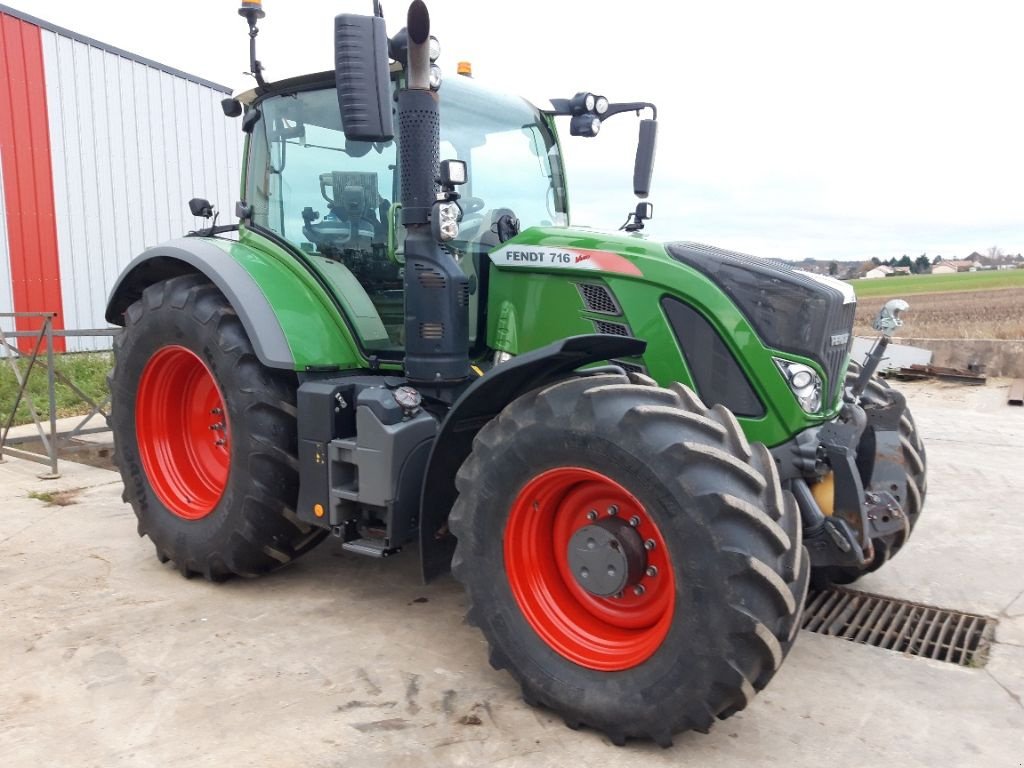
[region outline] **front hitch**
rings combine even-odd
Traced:
[[[887,401],[846,402],[841,410],[839,419],[825,425],[818,431],[819,457],[831,472],[833,490],[831,508],[823,511],[804,478],[794,479],[791,486],[803,514],[806,541],[814,566],[864,566],[876,558],[876,542],[884,541],[898,533],[909,534],[909,520],[902,507],[907,495],[907,472],[900,435],[900,421],[905,409],[905,398],[899,393],[889,389]]]

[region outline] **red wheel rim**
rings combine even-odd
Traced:
[[[212,513],[227,486],[230,460],[230,433],[223,397],[208,366],[192,350],[175,345],[161,348],[147,363],[140,380],[136,401],[136,433],[143,468],[157,497],[175,515],[188,520],[198,520]]]
[[[660,646],[671,627],[675,600],[674,577],[666,545],[655,523],[641,503],[621,485],[602,474],[588,469],[564,467],[548,470],[529,481],[514,500],[505,530],[504,549],[505,567],[511,590],[528,623],[553,650],[581,666],[602,671],[625,670],[645,662]],[[608,516],[611,509],[626,521],[636,517],[636,530],[647,543],[645,573],[638,583],[644,589],[637,595],[631,585],[617,597],[599,597],[582,588],[571,573],[568,556],[569,542],[574,533],[593,522],[593,511],[600,517]]]

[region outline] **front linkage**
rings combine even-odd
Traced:
[[[864,397],[892,336],[902,324],[900,313],[909,307],[902,299],[887,302],[873,325],[881,334],[862,367],[852,365],[838,419],[803,432],[773,451],[780,466],[780,474],[798,501],[805,530],[805,539],[815,571],[827,580],[851,581],[850,575],[873,570],[882,564],[894,549],[893,542],[900,544],[909,536],[912,522],[904,507],[908,497],[909,468],[901,439],[901,425],[907,410],[904,396],[886,387],[884,397]]]

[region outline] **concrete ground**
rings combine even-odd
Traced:
[[[778,676],[748,709],[705,734],[683,734],[669,751],[643,742],[616,749],[596,732],[567,730],[557,717],[523,704],[509,675],[490,670],[481,634],[461,622],[466,600],[449,578],[421,587],[413,552],[385,562],[351,556],[330,540],[306,559],[270,578],[216,585],[186,580],[156,560],[151,542],[135,537],[133,512],[120,501],[120,481],[112,472],[64,462],[60,481],[37,480],[38,466],[10,459],[0,469],[0,762],[6,768],[49,766],[224,766],[531,765],[853,766],[1024,766],[1024,409],[1005,406],[1005,381],[979,389],[934,383],[903,385],[928,445],[931,472],[928,504],[911,545],[881,571],[862,580],[862,589],[992,616],[1000,621],[990,661],[984,668],[963,668],[804,633]],[[28,494],[80,488],[69,506],[50,505]]]

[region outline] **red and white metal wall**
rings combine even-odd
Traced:
[[[191,197],[208,197],[229,221],[238,192],[241,134],[236,120],[225,118],[219,104],[229,89],[101,43],[0,5],[0,312],[58,312],[54,327],[70,329],[102,328],[107,325],[103,317],[107,295],[121,269],[143,249],[202,225],[188,213],[187,202]],[[108,347],[108,338],[67,339],[68,350]],[[32,330],[38,325],[21,318],[17,330]],[[9,320],[1,326],[7,331],[16,329]]]

